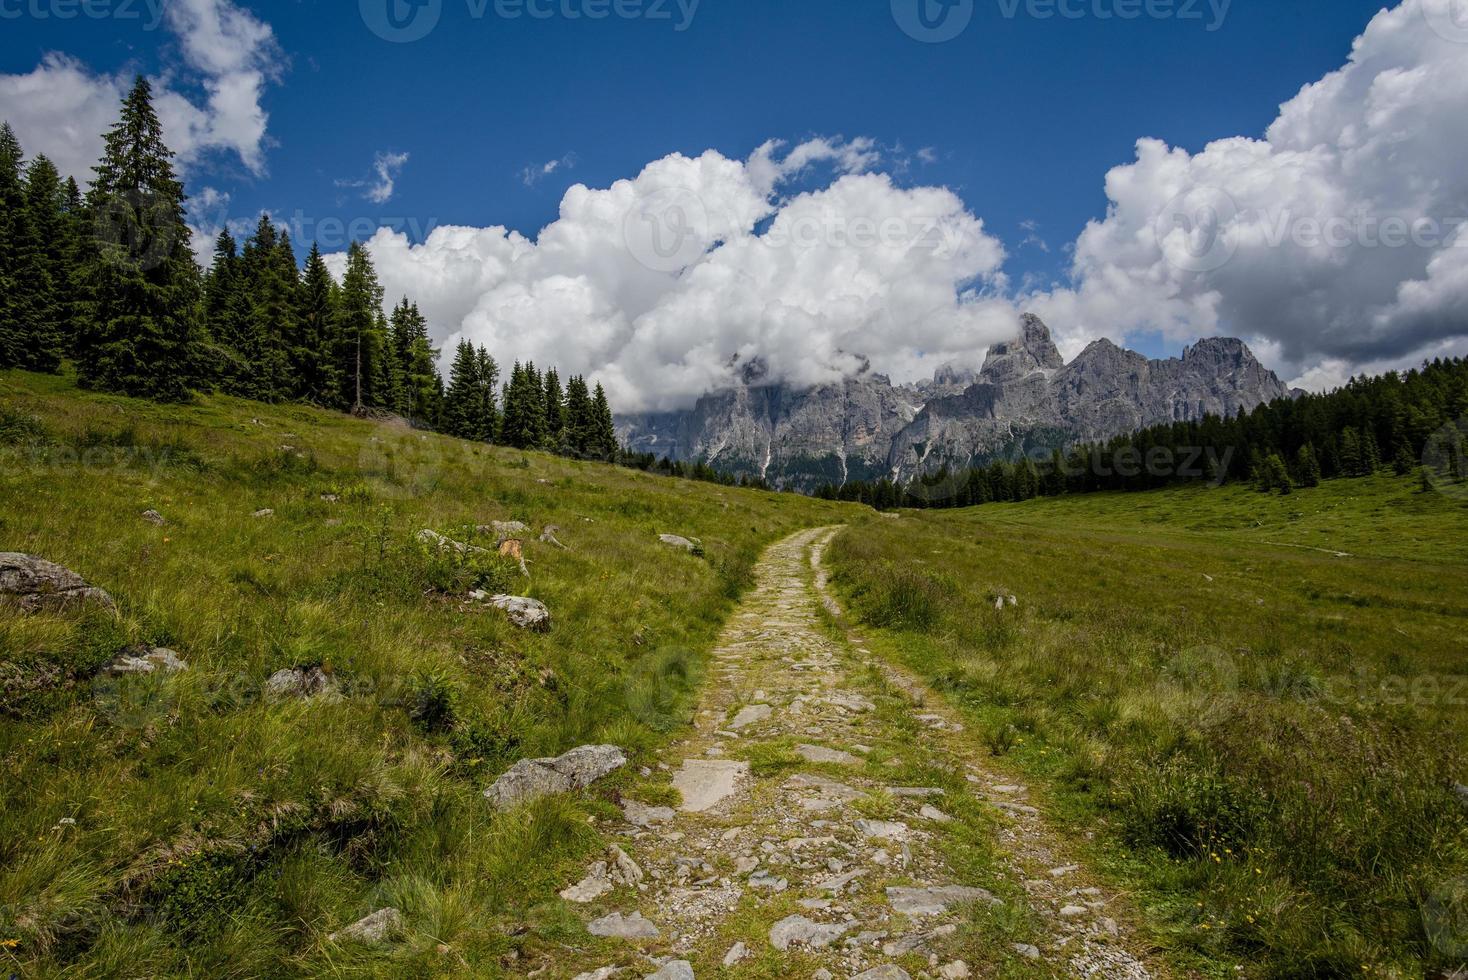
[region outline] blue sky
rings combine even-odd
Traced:
[[[556,219],[564,192],[576,182],[602,189],[671,154],[713,151],[740,162],[768,140],[869,139],[897,187],[947,187],[1005,249],[1001,264],[984,272],[990,287],[1014,295],[1071,284],[1072,248],[1088,221],[1107,216],[1107,171],[1137,163],[1136,141],[1153,137],[1198,159],[1211,141],[1239,136],[1259,140],[1301,88],[1346,65],[1354,41],[1384,5],[1376,0],[956,0],[968,25],[950,41],[923,44],[898,26],[916,0],[698,0],[629,0],[637,17],[571,18],[599,0],[538,0],[552,15],[504,17],[493,0],[442,0],[435,27],[419,40],[395,44],[373,32],[390,0],[235,1],[274,35],[269,52],[223,67],[228,54],[191,52],[186,34],[151,12],[147,0],[92,0],[113,16],[57,19],[58,7],[77,0],[0,0],[4,16],[0,76],[22,77],[58,51],[98,77],[137,70],[164,78],[197,104],[209,79],[229,71],[259,73],[258,109],[269,118],[252,162],[229,136],[201,137],[186,163],[187,182],[238,221],[266,209],[279,217],[393,223],[415,245],[436,225],[505,226],[530,236]],[[1299,337],[1272,336],[1258,324],[1216,312],[1192,332],[1225,328],[1259,342],[1285,370],[1302,371],[1330,357],[1354,365],[1417,348],[1380,349],[1342,340],[1314,350]],[[1153,352],[1175,352],[1190,336],[1171,310],[1145,322],[1072,325],[1076,343],[1108,332]],[[374,160],[394,157],[392,193],[372,199]],[[823,186],[829,175],[802,172],[781,185],[775,196]],[[172,0],[200,11],[234,7],[229,0]],[[561,161],[535,180],[524,175]],[[1404,7],[1445,1],[1404,0]]]

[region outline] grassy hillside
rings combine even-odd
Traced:
[[[30,976],[261,976],[525,972],[570,932],[554,895],[599,847],[592,818],[605,803],[557,799],[497,817],[479,794],[511,762],[588,743],[615,742],[635,757],[682,727],[712,638],[764,545],[800,527],[840,521],[855,509],[478,446],[316,411],[215,398],[176,408],[78,392],[67,379],[0,372],[0,550],[33,553],[69,567],[116,597],[119,614],[22,615],[0,609],[0,968]],[[484,544],[474,526],[513,519],[527,523],[528,582],[512,561],[446,558],[414,541],[421,528]],[[329,942],[326,935],[388,904],[405,912],[408,938],[388,953]],[[543,599],[555,618],[550,634],[515,629],[500,612],[461,601],[472,585]],[[190,664],[177,675],[116,680],[97,674],[121,649],[171,647]],[[262,684],[275,670],[323,665],[340,692],[306,701],[263,698]],[[702,539],[702,556],[659,543],[662,531]],[[536,540],[549,524],[569,551]],[[167,521],[158,527],[140,516],[153,508]]]
[[[848,530],[833,547],[837,583],[876,632],[876,648],[911,664],[966,709],[990,749],[1046,795],[1072,831],[1096,834],[1096,858],[1123,884],[1138,883],[1158,938],[1181,960],[1221,976],[1420,976],[1467,956],[1468,809],[1452,788],[1468,774],[1468,506],[1440,493],[1420,493],[1414,481],[1384,477],[1337,482],[1282,498],[1236,488],[1058,499],[953,512],[914,513]],[[996,597],[1013,594],[1019,605],[996,609]]]

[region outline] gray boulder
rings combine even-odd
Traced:
[[[541,543],[549,544],[562,550],[569,550],[569,548],[558,540],[557,536],[562,530],[559,526],[546,524],[539,539]]]
[[[472,599],[487,603],[504,611],[512,624],[520,628],[540,632],[549,632],[552,624],[550,610],[541,602],[532,598],[503,595],[490,596],[486,593],[477,591],[470,594]]]
[[[17,553],[0,553],[0,605],[16,605],[24,612],[53,611],[88,604],[96,604],[110,609],[116,607],[112,597],[102,589],[91,586],[77,574],[61,566],[35,556]]]
[[[476,532],[481,535],[492,536],[496,539],[496,547],[505,541],[514,538],[522,537],[530,531],[530,527],[525,523],[518,521],[495,522],[485,525],[480,525],[476,528]]]
[[[654,939],[660,937],[660,931],[656,925],[642,916],[640,912],[635,912],[628,916],[624,916],[620,913],[612,913],[588,924],[587,929],[590,935],[607,938],[634,939]]]
[[[690,553],[694,552],[698,546],[695,541],[678,535],[670,534],[662,534],[658,537],[662,543],[674,547],[680,548]]]
[[[148,675],[156,672],[169,673],[176,673],[187,669],[187,663],[173,651],[162,647],[132,651],[122,654],[103,670],[104,675],[115,676]]]
[[[336,690],[336,681],[320,667],[294,667],[280,670],[271,675],[265,683],[265,692],[268,697],[276,699],[305,699]]]
[[[417,532],[416,539],[421,543],[436,548],[441,552],[453,552],[460,555],[477,554],[488,554],[487,550],[479,547],[456,541],[429,529],[425,529]]]
[[[647,976],[644,980],[695,980],[695,974],[690,962],[682,960],[675,960],[667,963],[654,973]]]
[[[608,745],[579,747],[555,758],[520,760],[483,793],[496,809],[502,809],[545,796],[582,789],[627,764],[627,758],[619,747]]]
[[[357,942],[372,945],[380,944],[403,930],[404,920],[399,910],[390,907],[382,909],[367,916],[353,924],[329,935],[328,939],[334,943]]]
[[[850,930],[851,926],[845,923],[827,924],[820,924],[799,915],[792,915],[776,923],[769,932],[769,940],[774,948],[783,952],[794,946],[803,946],[813,949],[825,948],[833,943]]]
[[[958,886],[938,886],[926,888],[887,887],[886,892],[889,903],[894,911],[910,916],[940,915],[953,905],[982,901],[991,905],[1004,904],[991,893],[981,888]]]
[[[167,524],[166,519],[156,510],[150,509],[145,511],[141,514],[141,518],[145,521],[156,526],[163,526]]]

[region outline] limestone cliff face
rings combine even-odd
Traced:
[[[944,367],[930,384],[896,387],[881,375],[866,374],[837,384],[799,391],[784,385],[745,385],[705,396],[689,411],[632,416],[619,420],[619,434],[632,448],[685,461],[702,460],[735,473],[761,475],[778,485],[806,491],[826,482],[893,476],[903,479],[944,466],[962,466],[1019,449],[1056,446],[1108,438],[1154,424],[1199,418],[1206,414],[1231,415],[1291,394],[1282,382],[1259,363],[1241,340],[1207,339],[1186,350],[1181,358],[1151,360],[1102,339],[1066,365],[1043,321],[1027,314],[1016,340],[993,347],[978,375]]]

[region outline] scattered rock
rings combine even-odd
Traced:
[[[280,699],[290,698],[303,699],[330,692],[337,688],[333,677],[320,667],[298,667],[278,670],[268,678],[265,684],[265,692],[268,697]]]
[[[746,959],[750,954],[748,949],[745,943],[741,941],[734,944],[728,951],[722,960],[722,964],[726,969],[731,968]]]
[[[559,757],[519,761],[483,793],[497,809],[504,809],[519,803],[545,796],[584,788],[597,780],[626,765],[627,758],[619,747],[608,745],[578,747]]]
[[[778,877],[766,871],[759,871],[750,876],[747,882],[750,888],[778,893],[788,889],[789,883],[787,879]]]
[[[967,980],[971,975],[970,969],[964,960],[957,960],[944,965],[939,969],[938,974],[944,980]]]
[[[727,727],[731,730],[738,731],[752,724],[756,724],[769,718],[772,713],[772,707],[767,704],[752,704],[741,709],[729,723]]]
[[[1041,958],[1041,952],[1035,945],[1020,943],[1014,943],[1011,947],[1015,953],[1025,958],[1033,960],[1037,960]]]
[[[1060,909],[1059,913],[1060,917],[1065,919],[1078,918],[1086,915],[1088,910],[1082,906],[1072,905],[1066,905]]]
[[[1459,784],[1455,783],[1453,789],[1460,802],[1468,807],[1468,785]]]
[[[659,538],[661,542],[667,545],[680,548],[690,553],[696,552],[699,547],[695,540],[691,540],[677,535],[669,534],[661,534]]]
[[[591,935],[606,938],[633,939],[654,939],[660,937],[660,930],[651,922],[643,917],[640,912],[635,912],[628,916],[624,916],[620,913],[612,913],[588,924],[587,930]]]
[[[370,914],[355,923],[329,935],[328,940],[338,943],[349,941],[371,944],[379,944],[402,931],[404,924],[403,917],[398,909],[389,907]]]
[[[980,888],[960,886],[937,886],[925,888],[890,887],[886,889],[887,898],[894,911],[911,916],[940,915],[952,905],[981,901],[993,905],[1003,904],[992,893]]]
[[[809,745],[799,745],[796,749],[797,754],[809,762],[821,764],[856,765],[860,763],[860,759],[846,752],[821,746]]]
[[[166,525],[168,521],[156,510],[150,509],[145,511],[141,514],[141,518],[148,523],[161,527]]]
[[[109,676],[146,675],[161,671],[165,673],[176,673],[187,669],[188,665],[177,653],[166,648],[152,648],[154,649],[122,654],[101,672]]]
[[[676,812],[670,807],[661,807],[649,806],[632,799],[624,799],[621,804],[624,815],[628,822],[636,827],[649,828],[669,822],[675,818]]]
[[[274,516],[275,512],[273,509],[267,508],[266,508],[255,511],[251,516],[257,520]]]
[[[829,924],[820,924],[799,915],[792,915],[776,923],[770,930],[769,939],[772,946],[777,950],[786,951],[792,946],[799,945],[814,949],[821,949],[830,945],[851,929],[851,925],[845,923]]]
[[[924,805],[919,812],[920,817],[939,824],[946,824],[951,822],[953,818],[947,814],[930,805]]]
[[[684,761],[681,769],[674,775],[673,785],[682,795],[681,809],[686,812],[705,812],[736,793],[740,780],[749,774],[750,768],[747,762],[690,759]]]
[[[855,823],[855,828],[866,837],[870,839],[889,840],[905,840],[909,833],[909,827],[903,823],[862,819],[858,819]]]
[[[854,976],[852,980],[911,980],[910,975],[903,969],[893,964],[884,964]]]
[[[341,499],[339,495],[332,493],[322,493],[320,496],[320,501],[333,504],[339,503]]]
[[[0,553],[0,604],[15,604],[24,612],[53,611],[93,602],[109,609],[116,607],[112,597],[103,590],[92,586],[71,570],[35,556],[17,553]]]
[[[589,874],[581,881],[559,892],[559,897],[567,901],[580,904],[586,904],[594,901],[611,892],[614,887],[607,873],[607,864],[603,860],[594,864]]]
[[[564,550],[569,550],[567,546],[562,543],[558,540],[557,535],[562,529],[555,525],[546,525],[543,530],[539,538],[540,543],[549,544],[557,548]]]
[[[441,552],[447,552],[451,551],[459,555],[478,554],[489,554],[486,549],[454,540],[429,529],[424,529],[417,533],[416,538],[420,543],[436,548]]]
[[[495,538],[497,546],[507,539],[517,537],[530,531],[529,526],[523,522],[517,521],[500,522],[496,521],[486,525],[481,525],[476,528],[477,533],[485,535],[491,535]]]
[[[1080,865],[1067,865],[1050,869],[1049,873],[1052,878],[1057,879],[1064,877],[1080,870]]]
[[[667,963],[654,973],[647,976],[644,980],[695,980],[695,975],[692,966],[688,961],[678,960]]]
[[[609,980],[622,972],[621,968],[613,966],[608,966],[592,971],[583,973],[576,976],[573,980]]]
[[[490,596],[483,592],[476,591],[469,594],[472,599],[483,602],[505,611],[511,623],[520,628],[538,632],[550,632],[552,621],[550,611],[541,601],[529,598],[504,595]]]

